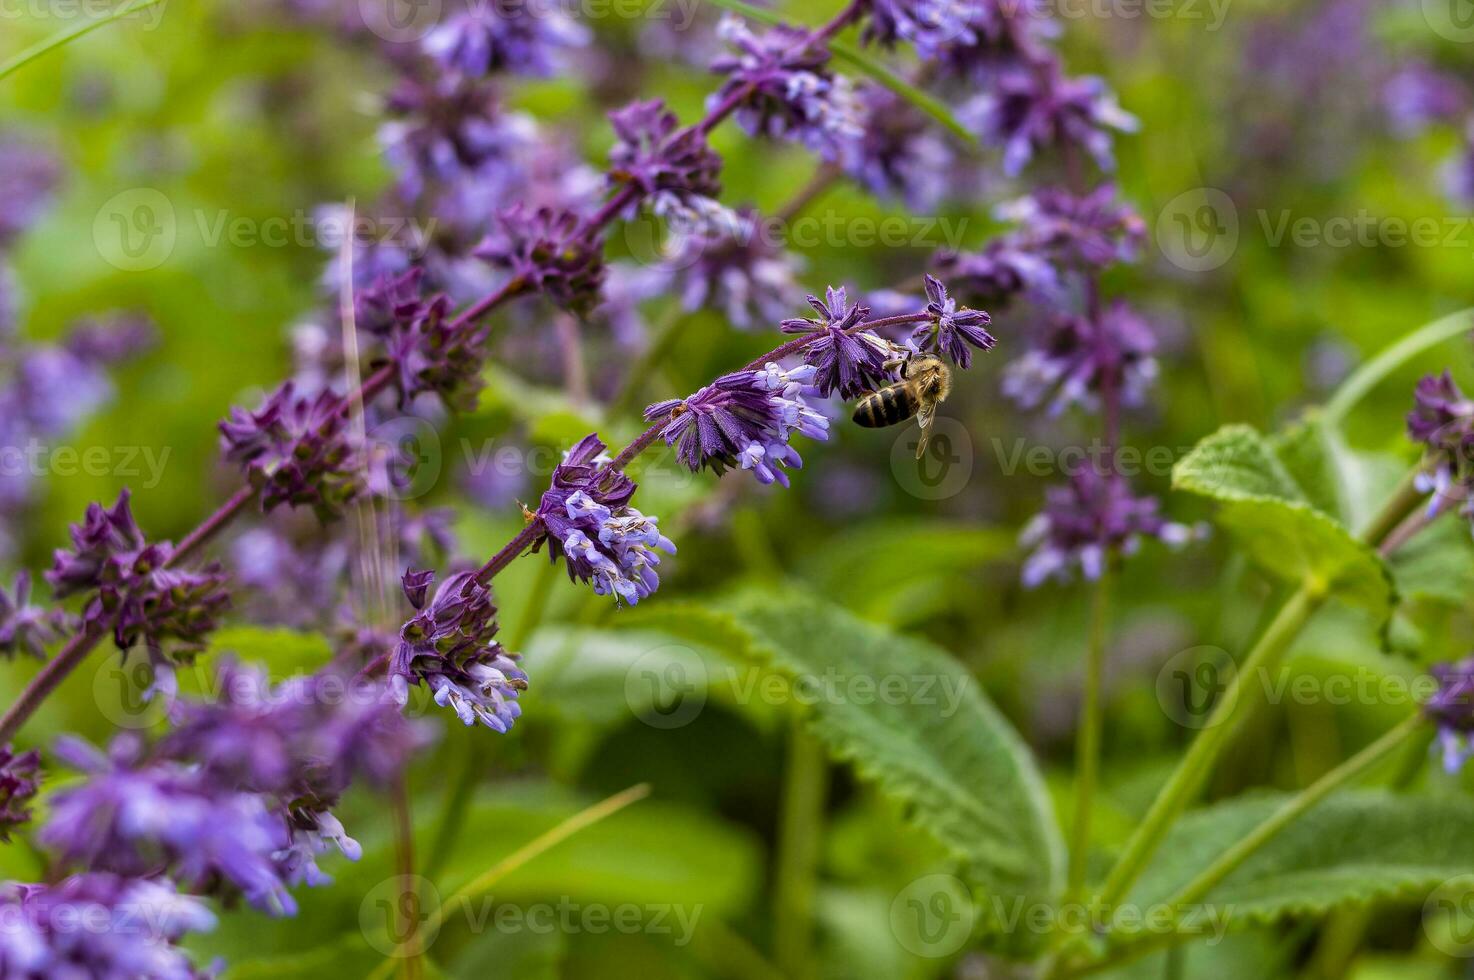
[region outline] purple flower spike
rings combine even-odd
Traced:
[[[386,97],[386,111],[390,118],[379,130],[378,139],[391,166],[399,176],[400,191],[411,200],[419,199],[429,188],[480,175],[489,163],[499,160],[524,140],[518,120],[502,111],[494,90],[489,84],[455,76],[442,76],[432,81],[404,78]]]
[[[811,364],[785,371],[771,362],[763,371],[742,371],[726,375],[684,400],[670,400],[651,405],[645,411],[646,421],[667,420],[659,435],[670,445],[676,445],[679,460],[695,472],[707,467],[722,476],[728,468],[750,469],[762,484],[790,485],[785,469],[802,467],[802,460],[787,442],[794,431],[816,440],[827,439],[828,419],[808,406],[802,391],[815,380],[816,370]]]
[[[426,604],[429,583],[420,574],[408,573],[404,582],[406,594],[419,612],[403,626],[389,668],[391,689],[402,704],[407,698],[409,685],[425,683],[440,706],[452,708],[465,726],[479,722],[496,731],[506,733],[522,711],[516,699],[527,686],[527,675],[516,666],[516,658],[493,639],[497,631],[496,610],[489,590],[477,582],[474,573],[464,571],[445,580]]]
[[[1036,253],[1030,244],[1013,236],[1005,236],[989,243],[980,253],[943,253],[938,257],[937,270],[963,292],[981,304],[993,308],[1006,307],[1016,299],[1025,298],[1048,302],[1056,298],[1061,292],[1060,277],[1050,261]]]
[[[1474,744],[1470,741],[1474,732],[1474,657],[1467,657],[1457,662],[1435,665],[1431,672],[1439,684],[1438,690],[1423,706],[1424,714],[1436,723],[1443,751],[1445,769],[1451,773],[1457,772],[1474,752]]]
[[[346,400],[331,391],[323,391],[314,398],[296,396],[294,382],[285,382],[253,413],[236,408],[219,425],[226,459],[240,464],[249,482],[261,490],[262,510],[268,512],[281,505],[310,506],[324,524],[339,517],[345,504],[358,493],[359,460],[349,441]]]
[[[542,497],[536,514],[547,529],[551,559],[564,558],[570,579],[592,583],[597,595],[611,595],[633,606],[659,587],[657,568],[662,561],[657,551],[675,554],[675,545],[659,531],[658,521],[629,506],[636,485],[625,476],[600,464],[605,445],[592,433],[572,449],[555,471],[550,488]]]
[[[57,640],[68,623],[62,610],[46,609],[29,603],[31,582],[29,573],[23,571],[17,574],[14,588],[9,596],[0,587],[0,654],[9,659],[19,651],[38,658],[45,658],[45,644]]]
[[[40,758],[37,752],[31,751],[15,754],[11,745],[0,746],[0,842],[9,842],[11,831],[27,823],[31,818],[30,803],[39,789],[38,771]]]
[[[985,140],[1003,149],[1003,167],[1007,175],[1016,177],[1037,153],[1051,150],[1066,153],[1077,147],[1090,155],[1102,170],[1113,170],[1112,131],[1133,132],[1139,127],[1136,118],[1122,110],[1101,79],[1090,77],[1066,79],[1053,57],[1039,61],[1017,62],[998,72],[987,94],[978,97],[969,107]]]
[[[781,331],[791,334],[809,334],[817,338],[804,349],[805,362],[814,368],[812,384],[820,397],[827,397],[837,391],[844,398],[851,399],[878,388],[887,374],[885,364],[891,353],[890,345],[870,331],[858,331],[853,329],[869,317],[870,309],[858,303],[848,305],[845,287],[828,287],[824,301],[809,295],[808,302],[820,315],[820,319],[788,319],[781,322]]]
[[[146,977],[152,980],[204,980],[216,973],[196,969],[185,952],[174,945],[187,933],[212,931],[217,920],[204,902],[178,892],[168,879],[127,878],[91,872],[50,884],[0,883],[0,918],[7,924],[0,928],[0,975],[17,980],[71,977],[87,977],[105,980]]]
[[[1136,259],[1146,238],[1146,225],[1133,209],[1117,200],[1115,184],[1104,183],[1083,196],[1058,188],[1044,188],[998,209],[998,216],[1020,224],[1019,236],[1037,254],[1047,256],[1057,263],[1088,268],[1101,268],[1117,262],[1130,262]]]
[[[970,368],[973,347],[987,352],[995,346],[997,340],[985,329],[992,319],[986,312],[958,307],[957,301],[950,296],[945,284],[928,274],[925,278],[925,289],[928,302],[926,310],[932,320],[917,327],[911,337],[918,349],[944,352],[962,369]]]
[[[53,752],[60,761],[87,774],[81,783],[56,793],[38,839],[67,863],[129,876],[155,874],[164,866],[191,890],[243,895],[254,907],[272,914],[293,914],[297,907],[280,876],[273,855],[289,843],[285,827],[268,810],[260,797],[211,785],[201,772],[178,764],[145,762],[141,740],[133,736],[118,736],[106,755],[79,739],[68,737],[58,741]]]
[[[661,99],[635,102],[608,115],[619,141],[611,152],[611,178],[616,184],[633,184],[644,196],[667,195],[675,200],[675,207],[688,207],[691,198],[715,199],[720,193],[721,159],[708,145],[704,136],[694,128],[680,129],[677,116],[667,108]]]
[[[70,528],[75,551],[58,550],[47,578],[59,598],[81,591],[98,590],[84,608],[83,621],[99,629],[111,625],[116,646],[126,652],[142,641],[154,670],[154,683],[149,692],[172,690],[174,660],[186,661],[205,648],[205,639],[217,626],[216,618],[229,604],[222,567],[214,562],[195,572],[163,567],[174,549],[169,542],[148,544],[133,518],[126,489],[111,510],[90,504],[83,523]],[[173,641],[169,657],[165,657],[164,642]]]
[[[1417,489],[1430,494],[1429,512],[1432,516],[1459,504],[1462,515],[1474,517],[1474,497],[1470,494],[1474,483],[1474,404],[1461,391],[1446,370],[1440,375],[1422,377],[1415,390],[1414,408],[1406,418],[1409,438],[1425,446],[1423,469],[1417,477]]]
[[[842,161],[844,170],[874,194],[899,198],[914,211],[931,212],[952,192],[958,157],[945,137],[938,133],[932,121],[894,93],[880,85],[868,84],[859,88],[859,97],[865,113],[863,135],[846,145]]]
[[[1103,312],[1098,322],[1075,316],[1059,316],[1047,332],[1040,347],[1028,352],[1008,367],[1002,391],[1025,408],[1033,409],[1047,402],[1050,415],[1057,415],[1073,404],[1094,412],[1099,407],[1101,393],[1110,383],[1124,405],[1136,406],[1144,402],[1146,390],[1158,375],[1154,354],[1156,342],[1149,325],[1119,299]]]
[[[558,56],[565,49],[582,47],[588,43],[591,32],[551,4],[532,5],[513,0],[490,0],[483,3],[476,3],[430,32],[423,41],[424,50],[448,71],[478,77],[500,71],[536,77],[551,77],[558,69]]]
[[[971,3],[960,0],[867,0],[867,11],[869,15],[862,37],[867,43],[876,42],[890,47],[900,40],[911,42],[924,58],[934,58],[949,46],[965,46],[978,44],[976,27],[993,0],[975,0]]]
[[[411,304],[401,303],[398,307],[398,320],[386,342],[387,357],[395,367],[395,378],[401,409],[422,394],[433,393],[452,409],[469,410],[475,406],[478,393],[483,385],[482,374],[488,325],[474,320],[460,325],[450,318],[451,302],[443,293]]]
[[[1163,519],[1156,498],[1133,496],[1124,478],[1104,475],[1088,465],[1076,472],[1067,484],[1048,488],[1044,509],[1022,530],[1021,544],[1034,550],[1023,565],[1022,581],[1030,589],[1051,578],[1067,583],[1076,568],[1088,579],[1099,579],[1110,551],[1129,556],[1138,550],[1142,537],[1156,538],[1175,548],[1188,542],[1198,533],[1195,529]]]
[[[52,155],[35,146],[8,140],[0,143],[0,247],[8,246],[13,239],[37,221],[49,206],[61,175],[57,162]]]
[[[558,305],[575,313],[586,313],[598,304],[606,274],[601,241],[598,236],[582,234],[582,222],[575,214],[544,208],[528,214],[520,204],[500,214],[498,231],[478,247],[477,255],[495,266],[508,270],[530,288],[547,296]]]
[[[796,139],[831,162],[840,159],[846,145],[864,135],[863,114],[850,80],[828,70],[829,54],[807,30],[778,25],[762,35],[754,34],[741,19],[728,15],[722,20],[718,33],[738,51],[715,61],[713,70],[728,77],[708,101],[709,109],[739,98],[737,121],[750,135]]]

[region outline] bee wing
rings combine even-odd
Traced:
[[[924,401],[917,414],[917,419],[920,426],[920,437],[918,443],[916,457],[919,460],[923,458],[928,444],[932,425],[935,418],[936,403],[931,401]]]

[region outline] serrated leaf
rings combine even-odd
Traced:
[[[1227,914],[1220,920],[1233,930],[1267,926],[1285,919],[1321,916],[1335,908],[1385,902],[1420,902],[1449,877],[1474,873],[1474,801],[1453,797],[1436,799],[1399,796],[1380,791],[1356,791],[1333,796],[1294,821],[1205,896],[1203,903]],[[1238,799],[1187,814],[1169,833],[1154,863],[1133,891],[1131,903],[1143,908],[1168,901],[1199,872],[1271,814],[1287,799],[1276,794],[1248,799]]]
[[[963,866],[962,874],[976,890],[1003,901],[979,905],[983,926],[1001,946],[1005,940],[995,916],[1015,902],[1049,902],[1059,893],[1063,846],[1048,795],[1027,746],[964,669],[944,651],[924,641],[886,631],[814,598],[754,593],[711,606],[665,604],[632,618],[637,623],[692,635],[746,659],[770,666],[795,682],[795,703],[804,703],[813,729],[833,757],[851,763],[862,777],[907,808],[910,819],[944,845]],[[1012,952],[1042,937],[1016,933],[1006,938]],[[878,693],[887,682],[899,685],[888,697]]]
[[[1221,502],[1218,520],[1241,540],[1252,557],[1268,571],[1292,583],[1324,591],[1384,616],[1390,612],[1395,596],[1391,575],[1378,553],[1361,542],[1337,519],[1315,508],[1268,441],[1248,426],[1227,426],[1200,442],[1173,470],[1173,487]]]
[[[1313,506],[1352,529],[1363,527],[1370,521],[1406,471],[1406,465],[1392,456],[1361,453],[1352,450],[1338,431],[1327,425],[1320,412],[1310,411],[1305,417],[1268,439],[1273,451]]]

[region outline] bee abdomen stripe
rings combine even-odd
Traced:
[[[899,387],[891,387],[880,392],[881,411],[885,425],[893,425],[905,420],[913,413],[911,407],[911,399],[907,397],[907,392]]]

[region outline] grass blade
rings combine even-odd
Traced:
[[[4,79],[32,61],[55,49],[63,46],[99,28],[131,14],[160,4],[165,0],[134,0],[134,2],[121,4],[118,8],[98,18],[69,27],[24,49],[19,53],[0,64],[0,80]]]

